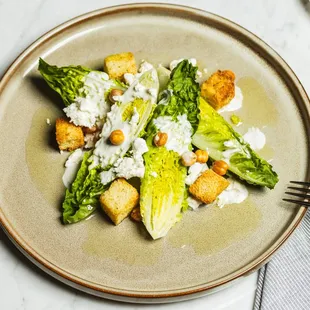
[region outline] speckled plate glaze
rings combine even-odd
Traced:
[[[305,208],[283,203],[281,199],[289,180],[309,180],[309,150],[310,122],[309,101],[299,81],[284,61],[266,44],[243,28],[227,20],[209,13],[191,8],[164,4],[135,4],[102,9],[76,18],[54,29],[39,39],[17,58],[3,78],[0,85],[0,171],[0,220],[4,229],[15,244],[27,257],[49,274],[74,287],[95,295],[122,301],[148,303],[157,303],[182,300],[197,297],[222,288],[262,266],[290,235],[305,214]],[[43,57],[49,62],[57,65],[80,64],[102,70],[103,58],[109,54],[124,51],[133,51],[138,61],[142,59],[166,65],[171,59],[194,57],[198,59],[201,68],[206,67],[210,73],[218,69],[232,69],[238,78],[237,83],[244,93],[244,107],[239,114],[244,123],[238,129],[242,134],[251,126],[259,126],[267,135],[267,147],[260,153],[272,162],[281,179],[274,190],[250,188],[250,197],[244,204],[228,206],[222,209],[211,207],[184,214],[183,220],[175,226],[165,238],[153,242],[148,236],[142,226],[127,220],[117,227],[113,226],[101,211],[87,221],[64,227],[60,221],[60,207],[64,192],[62,181],[63,164],[68,154],[59,154],[54,142],[54,123],[56,118],[62,114],[62,103],[59,97],[49,89],[37,71],[38,57]],[[46,123],[47,117],[51,120],[51,126]]]

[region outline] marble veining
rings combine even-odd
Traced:
[[[192,309],[229,309],[248,310],[252,308],[254,292],[256,285],[256,273],[242,280],[234,286],[209,296],[195,300],[169,305],[149,306],[122,304],[90,296],[70,288],[46,275],[27,260],[11,243],[1,229],[0,231],[0,309],[11,310],[61,309],[66,310],[97,309],[137,309],[144,308],[151,309],[155,308]],[[310,3],[306,0],[259,0],[255,1],[241,0],[220,0],[216,1],[208,0],[181,0],[167,1],[161,0],[160,2],[188,5],[206,10],[223,16],[234,21],[248,29],[263,39],[280,54],[296,73],[308,93],[310,93],[310,78],[309,74],[310,62],[310,39],[309,35],[310,19]],[[111,0],[104,1],[96,0],[82,1],[66,0],[34,0],[30,1],[16,0],[1,0],[0,5],[0,60],[0,77],[9,65],[29,44],[50,29],[73,17],[92,10],[107,6],[125,3],[142,2],[129,0],[125,1]]]

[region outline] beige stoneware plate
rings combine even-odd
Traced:
[[[300,83],[289,67],[272,49],[248,31],[227,20],[209,13],[186,7],[161,4],[136,4],[103,9],[76,18],[52,30],[29,47],[13,64],[2,79],[0,86],[0,172],[0,220],[4,229],[12,240],[25,255],[49,274],[70,285],[94,295],[122,301],[152,303],[184,300],[212,292],[252,272],[265,263],[294,230],[304,215],[305,208],[283,203],[281,199],[289,180],[309,180],[309,150],[310,122],[309,101]],[[54,135],[54,123],[56,118],[62,114],[62,103],[59,97],[48,88],[37,71],[38,58],[42,57],[51,63],[59,65],[78,64],[101,69],[106,55],[124,51],[133,51],[138,61],[145,59],[151,62],[167,65],[171,59],[194,57],[198,59],[200,67],[212,72],[218,69],[230,69],[236,73],[238,85],[244,93],[244,107],[239,114],[244,122],[238,129],[242,134],[251,126],[261,127],[267,138],[267,145],[260,154],[271,161],[281,180],[274,190],[250,188],[250,199],[243,204],[228,206],[222,209],[214,207],[200,209],[196,212],[187,212],[180,223],[176,225],[165,238],[153,242],[142,227],[128,220],[115,228],[100,211],[90,219],[74,225],[63,226],[60,221],[60,207],[64,191],[62,182],[63,164],[69,154],[60,154],[55,146]],[[51,120],[51,126],[46,123],[47,117]]]

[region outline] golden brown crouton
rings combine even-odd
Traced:
[[[222,71],[218,70],[218,71],[211,75],[209,79],[204,82],[201,86],[201,96],[216,110],[217,110],[228,104],[235,96],[235,86],[234,82],[235,80],[235,76],[233,72],[229,70]]]
[[[122,79],[125,73],[137,74],[137,69],[135,60],[134,55],[130,52],[125,52],[127,53],[123,53],[111,55],[105,58],[104,63],[104,71],[108,74],[111,79]]]
[[[112,184],[109,189],[103,193],[100,197],[100,202],[102,207],[104,211],[110,218],[114,223],[116,225],[117,225],[124,220],[138,203],[139,199],[139,195],[137,190],[124,179],[116,179]]]
[[[210,169],[205,171],[189,188],[189,192],[196,198],[201,201],[207,204],[213,202],[216,198],[222,191],[228,187],[229,183],[226,179],[220,176]]]
[[[71,123],[67,120],[62,118],[58,118],[57,120],[56,118],[56,139],[60,150],[66,151],[64,150],[72,151],[76,149],[84,146],[84,135],[81,127],[75,125]]]

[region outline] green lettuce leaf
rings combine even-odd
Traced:
[[[64,224],[68,224],[75,223],[86,218],[92,214],[97,208],[99,204],[99,198],[101,194],[105,189],[100,180],[100,169],[96,167],[90,170],[89,169],[90,161],[89,163],[89,158],[91,154],[91,151],[85,153],[79,170],[77,176],[70,189],[67,189],[64,201],[62,206],[63,210],[63,214],[62,218]]]
[[[172,116],[175,120],[178,115],[186,114],[188,119],[192,126],[195,132],[199,122],[199,94],[200,90],[199,85],[196,81],[196,73],[198,68],[194,66],[187,60],[184,60],[178,64],[178,65],[171,73],[170,81],[168,84],[168,90],[170,94],[168,99],[170,103],[164,102],[160,102],[154,112],[154,117],[152,118],[157,118],[159,116]],[[168,100],[165,97],[164,100]]]
[[[177,121],[177,116],[185,114],[192,127],[196,129],[199,121],[198,112],[199,85],[195,82],[197,67],[192,66],[187,60],[184,60],[171,72],[171,79],[168,84],[168,90],[164,90],[162,94],[161,100],[155,109],[152,119],[147,129],[147,143],[149,150],[144,156],[146,168],[144,177],[141,181],[140,209],[144,225],[154,240],[160,238],[166,235],[173,225],[181,219],[182,214],[187,208],[187,192],[185,184],[187,169],[180,162],[180,155],[176,152],[167,150],[165,147],[153,147],[153,138],[158,130],[152,121],[161,116],[171,116],[173,120]],[[191,144],[187,147],[191,150]]]
[[[150,100],[144,100],[140,98],[132,98],[131,92],[134,85],[131,85],[124,94],[127,99],[122,103],[118,102],[113,105],[110,112],[107,115],[107,119],[104,125],[101,133],[101,137],[97,143],[95,149],[92,151],[85,153],[81,166],[73,183],[70,190],[67,188],[65,199],[63,203],[63,223],[67,224],[71,223],[75,223],[86,218],[94,212],[98,206],[100,195],[108,188],[109,184],[103,185],[101,181],[100,173],[109,169],[114,164],[116,160],[122,157],[127,153],[131,146],[133,141],[143,132],[154,109],[156,99]],[[122,127],[125,121],[128,129],[125,141],[120,146],[112,145],[108,141],[111,131]],[[139,82],[147,83],[149,86],[158,90],[159,85],[155,69],[155,74],[152,81],[148,80],[152,73],[146,72],[140,77]],[[135,111],[139,112],[139,118],[137,123],[133,124],[131,122]],[[128,90],[129,94],[125,94]]]
[[[81,96],[81,90],[84,84],[84,77],[93,70],[82,66],[73,66],[59,67],[50,65],[41,58],[39,60],[39,65],[38,69],[41,74],[50,87],[58,93],[59,93],[62,98],[65,105],[68,106],[74,101],[76,97]]]
[[[116,160],[124,156],[131,146],[133,141],[144,133],[144,131],[156,105],[156,98],[150,96],[145,98],[146,100],[139,98],[134,98],[133,95],[135,94],[134,89],[138,84],[142,84],[144,87],[155,89],[158,95],[159,84],[157,74],[155,69],[152,69],[142,74],[139,79],[130,85],[123,95],[123,102],[118,102],[112,106],[111,110],[107,115],[106,123],[104,125],[101,133],[101,137],[96,144],[93,154],[91,158],[94,161],[91,167],[96,167],[99,163],[103,169],[107,169],[116,162]],[[122,144],[118,145],[112,145],[109,141],[109,137],[112,131],[122,128],[126,131],[126,138]],[[138,122],[136,123],[131,121],[134,117],[134,111],[138,112]]]
[[[250,184],[269,187],[268,188],[273,189],[278,181],[278,177],[269,163],[252,150],[250,146],[243,139],[241,135],[234,131],[231,125],[226,122],[223,117],[219,114],[202,98],[200,98],[200,120],[198,128],[192,139],[192,143],[197,147],[201,149],[207,149],[210,157],[214,160],[225,160],[225,154],[230,153],[229,166],[229,170]]]
[[[146,170],[140,189],[140,209],[144,224],[153,239],[157,239],[165,236],[173,225],[181,219],[181,210],[184,202],[185,188],[184,182],[187,171],[185,167],[180,164],[179,155],[173,151],[168,151],[165,147],[159,148],[152,147],[144,156]]]

